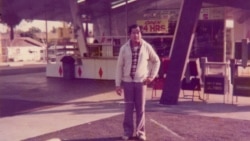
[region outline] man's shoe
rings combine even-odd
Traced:
[[[140,135],[136,137],[138,138],[138,139],[142,141],[146,141],[146,136],[144,135]]]
[[[122,138],[122,140],[129,140],[131,138],[128,136],[124,135],[120,138]]]

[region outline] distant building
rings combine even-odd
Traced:
[[[29,37],[20,37],[14,36],[16,37],[12,40],[11,41],[7,34],[2,34],[1,38],[0,55],[0,62],[7,62],[30,61],[41,61],[45,59],[45,45],[40,42],[33,39]]]

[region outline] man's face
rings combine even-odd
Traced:
[[[141,32],[139,27],[135,28],[133,28],[130,35],[130,38],[132,42],[136,42],[139,43],[142,37]]]

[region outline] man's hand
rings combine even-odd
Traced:
[[[153,78],[152,77],[148,77],[142,82],[146,85],[152,82],[153,80]]]
[[[116,86],[116,91],[117,95],[121,96],[122,92],[122,90],[121,86]]]

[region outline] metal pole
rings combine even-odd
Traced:
[[[126,9],[125,7],[126,13],[126,28],[125,26],[126,32],[125,31],[126,34],[126,40],[128,40],[128,32],[127,34],[128,26],[128,10],[127,3],[128,5],[128,0],[124,0],[126,1]]]
[[[48,43],[48,24],[47,17],[46,15],[45,25],[46,35],[45,33],[46,37],[46,60],[48,64],[48,46],[49,48]]]
[[[48,4],[46,3],[44,3],[44,7],[45,19],[45,38],[46,48],[45,55],[47,65],[49,62],[48,58],[49,60],[48,55],[48,46],[49,48],[48,43],[48,19],[47,10]]]

